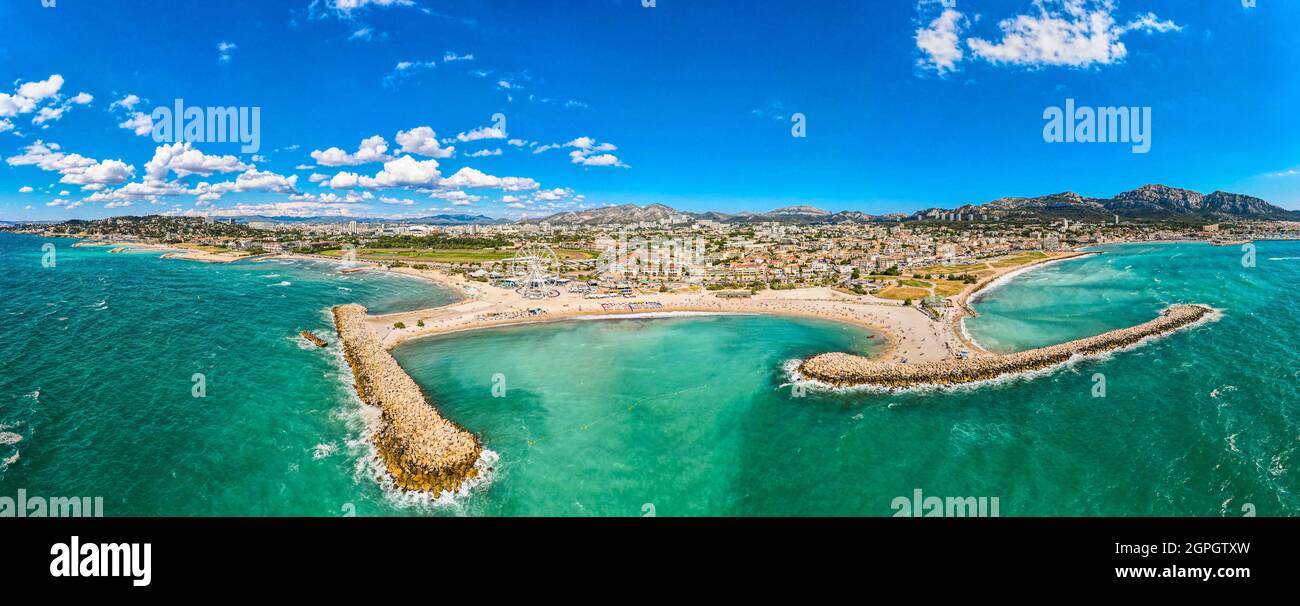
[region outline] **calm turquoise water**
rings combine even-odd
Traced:
[[[39,268],[39,239],[0,235],[0,364],[0,421],[22,441],[0,445],[0,460],[17,451],[21,456],[0,473],[0,493],[104,495],[108,514],[336,515],[353,509],[360,515],[688,515],[891,515],[890,501],[920,488],[929,496],[998,496],[1002,515],[1236,515],[1250,502],[1260,516],[1300,513],[1294,460],[1300,440],[1300,324],[1289,294],[1300,279],[1300,243],[1259,243],[1256,268],[1241,268],[1239,248],[1188,245],[1112,246],[1102,255],[1041,268],[988,292],[969,331],[982,342],[1001,351],[1037,346],[1144,321],[1169,302],[1205,302],[1225,311],[1221,320],[1141,346],[1039,376],[954,391],[892,394],[812,391],[795,398],[782,365],[826,349],[872,352],[877,342],[861,329],[828,323],[749,316],[573,322],[482,331],[406,343],[393,353],[451,417],[479,434],[497,457],[491,482],[449,505],[406,505],[378,486],[367,469],[361,406],[351,394],[334,350],[303,349],[292,336],[303,327],[328,332],[327,306],[352,299],[388,311],[447,298],[426,284],[395,276],[340,276],[332,266],[245,264],[213,266],[61,246],[58,268]],[[208,398],[190,398],[191,373],[208,373]],[[1093,398],[1093,374],[1106,375],[1106,398]]]

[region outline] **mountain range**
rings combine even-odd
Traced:
[[[1049,220],[1066,219],[1078,221],[1107,222],[1116,216],[1129,221],[1164,221],[1205,223],[1236,219],[1300,221],[1300,211],[1286,210],[1255,197],[1219,191],[1208,194],[1156,184],[1149,184],[1108,198],[1087,198],[1071,191],[1035,197],[1007,197],[976,205],[969,204],[950,209],[930,208],[910,214],[872,215],[858,211],[833,212],[806,205],[785,207],[762,213],[743,212],[731,214],[712,211],[700,213],[680,211],[661,204],[653,204],[643,207],[629,204],[562,213],[519,221],[528,224],[582,225],[654,223],[679,217],[733,224],[739,223],[772,222],[801,224],[886,221],[906,219],[937,219],[958,216],[964,218],[1010,220]]]
[[[1126,221],[1153,222],[1211,223],[1235,219],[1300,221],[1300,211],[1286,210],[1255,197],[1220,191],[1204,194],[1192,190],[1150,184],[1107,198],[1088,198],[1071,191],[1034,197],[1006,197],[979,204],[968,204],[949,209],[934,207],[908,214],[899,213],[875,215],[857,211],[833,212],[807,205],[789,206],[761,213],[686,212],[660,204],[641,206],[629,204],[558,213],[544,217],[520,219],[520,224],[591,225],[657,223],[674,219],[738,224],[772,222],[788,224],[810,224],[915,220],[975,220],[1034,221],[1067,219],[1072,221],[1109,222],[1117,216]],[[516,223],[511,220],[480,215],[452,213],[405,219],[324,216],[304,217],[272,216],[247,216],[235,218],[240,223],[264,222],[296,224],[305,223],[399,223],[437,225],[495,225]]]

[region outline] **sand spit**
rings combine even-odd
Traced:
[[[349,304],[333,307],[333,316],[346,359],[354,374],[357,391],[361,400],[382,410],[382,422],[375,436],[376,447],[389,473],[399,488],[433,493],[454,492],[466,481],[478,473],[475,465],[483,449],[475,436],[458,425],[442,417],[427,399],[420,388],[385,349],[366,325],[367,309],[361,305]]]
[[[1047,347],[1009,354],[945,360],[911,365],[872,360],[859,356],[843,353],[828,353],[815,356],[800,364],[799,374],[837,387],[870,386],[890,388],[905,388],[929,385],[954,385],[993,379],[1003,375],[1041,369],[1067,362],[1076,355],[1093,355],[1133,345],[1145,339],[1166,334],[1196,323],[1214,312],[1206,305],[1171,305],[1155,319],[1136,326]]]

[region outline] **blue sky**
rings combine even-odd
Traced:
[[[0,219],[55,219],[151,213],[394,216],[458,212],[514,217],[622,203],[663,203],[686,210],[761,211],[794,203],[884,213],[1070,190],[1103,197],[1150,182],[1255,195],[1288,208],[1300,208],[1300,39],[1300,3],[1277,0],[1156,1],[1114,0],[817,0],[813,1],[659,0],[649,9],[638,0],[513,1],[497,0],[272,0],[237,2],[65,0],[9,0],[0,8]],[[1069,98],[1081,106],[1151,107],[1151,150],[1137,155],[1127,143],[1045,143],[1043,111]],[[260,108],[259,151],[245,153],[238,142],[155,141],[150,113],[179,99],[187,105]],[[793,116],[803,115],[806,137],[791,136]]]

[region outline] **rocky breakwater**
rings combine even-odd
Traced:
[[[1208,305],[1171,305],[1155,319],[1142,324],[1052,346],[1015,353],[963,359],[951,359],[914,365],[873,361],[863,357],[844,353],[828,353],[815,356],[801,363],[799,371],[803,376],[839,387],[866,385],[889,388],[903,388],[928,385],[954,385],[993,379],[1003,375],[1041,369],[1064,363],[1076,356],[1094,355],[1136,344],[1145,339],[1169,333],[1196,323],[1214,312]]]
[[[403,370],[366,325],[367,309],[361,305],[350,304],[333,307],[333,316],[346,359],[352,370],[358,394],[363,401],[382,410],[382,423],[375,435],[376,448],[395,484],[403,489],[435,493],[453,492],[479,472],[476,467],[482,448],[476,436],[440,415],[413,379]]]

